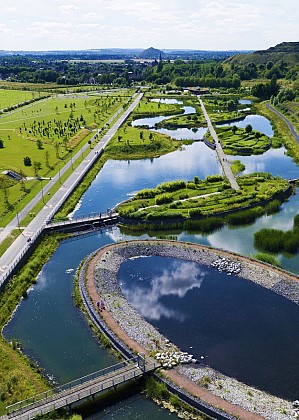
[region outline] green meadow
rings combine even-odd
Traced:
[[[32,91],[12,90],[0,89],[0,111],[8,107],[19,104],[23,102],[38,98],[40,94],[39,92]]]
[[[40,182],[35,179],[42,177],[49,178],[53,176],[93,135],[96,128],[102,128],[110,117],[129,99],[130,91],[123,91],[122,94],[89,95],[85,94],[79,95],[60,95],[36,102],[28,106],[19,108],[11,113],[3,114],[0,120],[0,157],[0,225],[5,225],[15,208],[16,203],[20,201],[27,202],[26,197],[33,196],[40,190]],[[9,180],[7,176],[1,173],[7,170],[11,170],[20,174],[24,179],[18,182]]]

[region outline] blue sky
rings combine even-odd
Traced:
[[[151,46],[162,49],[198,49],[209,50],[264,49],[284,41],[299,41],[299,13],[298,0],[220,0],[216,1],[200,0],[30,0],[2,0],[0,12],[0,49],[15,50],[91,49],[106,48],[147,48]]]

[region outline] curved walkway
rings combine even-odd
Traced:
[[[297,143],[299,144],[299,136],[291,122],[280,112],[274,108],[274,107],[269,104],[271,103],[267,103],[266,105],[268,109],[269,109],[274,112],[284,120],[288,126]]]
[[[172,369],[171,371],[163,371],[163,374],[173,382],[178,385],[181,389],[207,403],[211,406],[216,407],[242,420],[262,420],[264,417],[248,411],[219,397],[214,395],[206,389],[199,386],[186,377]],[[147,355],[149,354],[148,350],[144,348],[134,340],[121,328],[116,319],[106,310],[101,312],[102,318],[106,324],[120,339],[123,342],[134,351],[140,353]],[[112,244],[100,249],[89,262],[86,274],[87,289],[94,304],[95,309],[96,308],[96,304],[101,298],[96,290],[95,281],[95,270],[98,260],[105,254],[119,244]],[[147,245],[160,243],[161,241],[149,240],[151,241],[138,241],[138,243],[143,243]],[[196,244],[195,244],[191,244],[202,249],[209,249]],[[170,241],[162,241],[173,246],[174,243]]]

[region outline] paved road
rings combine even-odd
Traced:
[[[0,258],[0,290],[9,273],[16,263],[28,249],[32,243],[38,236],[46,222],[51,219],[64,202],[79,183],[87,172],[99,157],[100,153],[115,134],[118,129],[124,122],[137,105],[144,94],[137,95],[134,101],[102,138],[98,144],[91,150],[83,161],[70,176],[61,186],[58,190],[20,235]],[[24,217],[37,202],[42,199],[42,190],[30,204],[20,213],[20,217]],[[17,227],[17,219],[15,218],[10,224],[8,229],[4,229],[0,234],[0,238],[7,236],[8,232]],[[46,194],[49,189],[53,186],[55,182],[59,181],[59,174],[56,174],[53,178],[43,189],[43,194]],[[60,176],[72,165],[69,161],[60,172]],[[86,145],[74,156],[73,161],[89,146]],[[113,117],[108,121],[109,125],[112,121]],[[31,238],[31,242],[27,241]],[[118,114],[122,111],[118,111]]]
[[[209,116],[202,101],[199,96],[199,101],[208,126],[209,131],[215,142],[217,155],[223,170],[223,172],[226,177],[230,183],[231,187],[236,190],[240,190],[238,185],[235,177],[233,173],[232,172],[230,165],[223,150],[220,142],[216,132],[212,124]]]
[[[284,120],[288,126],[291,132],[295,138],[297,143],[299,144],[299,136],[291,122],[280,112],[270,105],[270,103],[268,103],[266,104],[267,108],[268,108],[274,112]]]

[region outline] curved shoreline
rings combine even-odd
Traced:
[[[102,298],[105,302],[107,311],[102,311],[100,315],[105,323],[118,337],[125,344],[134,351],[149,355],[158,351],[176,351],[177,347],[170,343],[129,304],[122,294],[117,278],[118,271],[120,264],[128,258],[153,255],[170,256],[209,265],[221,256],[242,264],[242,269],[240,276],[263,286],[299,304],[299,282],[298,277],[284,271],[239,255],[216,249],[196,244],[156,240],[144,240],[112,244],[101,249],[93,256],[88,264],[87,275],[87,288],[95,308],[98,300]],[[211,405],[242,419],[259,419],[264,418],[276,420],[284,420],[292,418],[292,404],[286,401],[255,389],[223,375],[206,366],[195,365],[191,366],[182,366],[170,371],[164,371],[163,374],[182,389]],[[200,381],[206,375],[213,379],[207,389],[197,385],[194,381]]]

